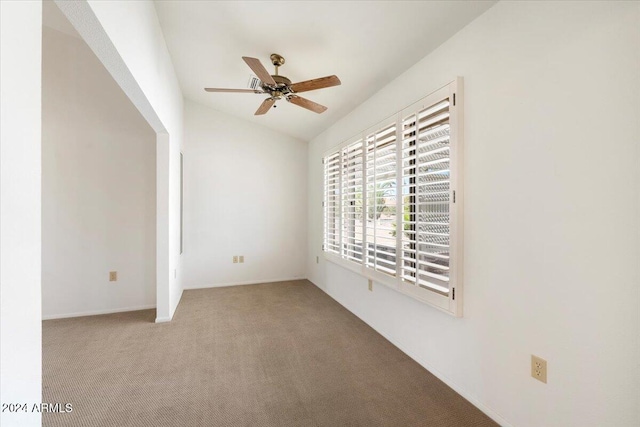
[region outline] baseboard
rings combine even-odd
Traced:
[[[471,403],[501,426],[504,427],[514,427],[509,423],[500,415],[496,411],[482,403],[475,397],[466,392],[463,388],[436,369],[431,366],[424,358],[418,356],[407,350],[406,346],[393,339],[386,334],[376,330],[380,334],[412,359],[418,363],[443,382]],[[373,328],[369,323],[365,322],[366,323]]]
[[[191,290],[212,288],[233,286],[250,285],[272,283],[289,281],[304,280],[308,279],[305,277],[295,277],[293,278],[284,278],[272,279],[256,280],[240,282],[232,282],[216,284],[211,284],[199,286],[191,287],[184,287],[183,290]]]
[[[481,402],[474,396],[466,392],[463,388],[433,367],[423,358],[407,350],[406,346],[389,336],[385,333],[380,331],[364,319],[359,316],[343,304],[325,289],[314,282],[311,279],[307,279],[335,301],[368,325],[408,356],[422,366],[439,379],[471,403],[501,426],[504,427],[514,427],[494,410]]]
[[[148,305],[114,309],[102,310],[98,310],[92,311],[61,314],[42,316],[42,320],[50,320],[66,318],[80,317],[98,315],[118,313],[123,312],[136,311],[150,309],[155,309],[157,305],[153,304],[154,305]]]

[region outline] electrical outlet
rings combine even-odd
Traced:
[[[233,263],[238,263],[238,256],[233,256]]]
[[[174,269],[174,278],[177,278],[177,269]]]
[[[239,263],[244,263],[244,256],[239,256]]]
[[[546,384],[547,382],[547,361],[541,358],[531,354],[531,376],[536,379]]]
[[[368,289],[369,291],[373,291],[373,283],[372,279],[368,279]]]
[[[110,272],[109,273],[109,281],[117,281],[117,271],[112,271]]]
[[[316,256],[316,263],[319,264],[319,256]]]

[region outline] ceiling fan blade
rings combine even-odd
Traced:
[[[256,75],[263,83],[275,86],[276,82],[269,73],[264,67],[258,59],[249,57],[241,57],[253,71]]]
[[[330,87],[339,85],[342,83],[337,76],[333,75],[332,76],[328,76],[311,80],[301,82],[292,84],[291,87],[292,90],[297,93]]]
[[[205,91],[210,92],[218,92],[239,93],[254,93],[259,94],[265,92],[252,89],[236,89],[216,88],[204,88]]]
[[[291,96],[287,98],[289,102],[317,113],[320,114],[327,110],[327,107],[304,98],[297,96]]]
[[[267,98],[260,106],[254,115],[262,115],[266,114],[273,105],[274,105],[275,101],[273,98]]]

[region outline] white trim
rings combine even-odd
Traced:
[[[451,101],[450,108],[450,184],[450,234],[451,238],[450,245],[450,275],[451,291],[456,293],[458,299],[454,300],[450,296],[450,311],[454,312],[457,317],[463,317],[464,281],[463,275],[464,255],[464,190],[464,98],[463,81],[462,77],[457,77],[454,83],[450,85],[449,97]],[[454,106],[453,99],[456,101]]]
[[[184,287],[183,290],[192,290],[213,288],[234,286],[263,284],[272,283],[303,280],[309,280],[305,277],[294,277],[292,278],[282,278],[270,279],[256,280],[237,282],[230,282],[215,284],[207,284],[200,286]]]
[[[43,315],[41,320],[50,320],[66,318],[82,317],[89,316],[109,314],[125,312],[136,311],[151,309],[155,309],[157,305],[153,304],[151,305],[147,305],[113,309],[99,310],[95,310],[84,312],[69,313],[65,314]]]
[[[506,421],[501,415],[491,408],[481,402],[473,395],[468,392],[441,372],[434,368],[422,357],[407,350],[407,347],[390,336],[379,330],[373,325],[346,306],[325,289],[315,283],[311,279],[307,279],[335,301],[357,317],[382,336],[406,355],[419,364],[460,395],[496,422],[503,427],[513,427],[513,425]]]
[[[155,319],[155,323],[164,323],[171,322],[172,319],[168,317],[158,317]]]

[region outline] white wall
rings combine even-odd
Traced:
[[[44,318],[60,317],[156,307],[155,241],[156,217],[156,138],[155,133],[83,40],[45,27],[43,31],[42,131],[42,305]],[[118,271],[118,282],[109,282],[109,271]]]
[[[307,181],[307,143],[241,119],[237,119],[204,106],[187,101],[185,105],[184,194],[184,288],[192,288],[285,280],[306,277],[306,253],[307,213],[306,201]],[[245,255],[245,264],[232,264],[233,255]]]
[[[40,274],[41,270],[40,213],[41,99],[40,101],[42,2],[2,2],[0,7],[0,236],[0,402],[14,402],[37,403],[41,401],[41,295]],[[4,426],[39,426],[42,420],[39,413],[1,411],[0,424]]]
[[[168,135],[168,176],[160,179],[165,180],[168,187],[166,206],[168,211],[167,264],[168,270],[157,273],[168,280],[168,286],[158,290],[158,320],[171,320],[182,294],[181,277],[181,260],[179,246],[179,219],[180,211],[179,182],[180,172],[179,165],[183,134],[183,97],[160,25],[153,1],[115,2],[108,2],[92,0],[89,4],[142,91],[164,126]],[[166,138],[160,137],[158,143],[163,144]],[[159,306],[165,307],[168,302],[168,313]],[[168,293],[163,295],[164,288]],[[162,166],[166,169],[166,163]]]
[[[324,290],[504,425],[524,426],[640,426],[639,411],[639,223],[640,7],[636,2],[503,2],[499,3],[309,144],[309,278]],[[322,252],[322,173],[320,159],[324,151],[461,75],[465,80],[465,205],[464,318],[456,319],[379,284],[369,293],[364,279],[328,261],[315,265],[315,256]],[[528,376],[531,353],[549,360],[548,385],[538,382]]]
[[[105,66],[127,95],[157,133],[156,183],[157,187],[157,232],[156,236],[157,252],[156,260],[157,276],[157,321],[170,321],[182,295],[181,278],[181,259],[179,251],[179,156],[183,134],[183,98],[158,19],[153,1],[148,0],[122,2],[114,1],[89,1],[83,0],[75,2],[56,0],[58,6]]]

